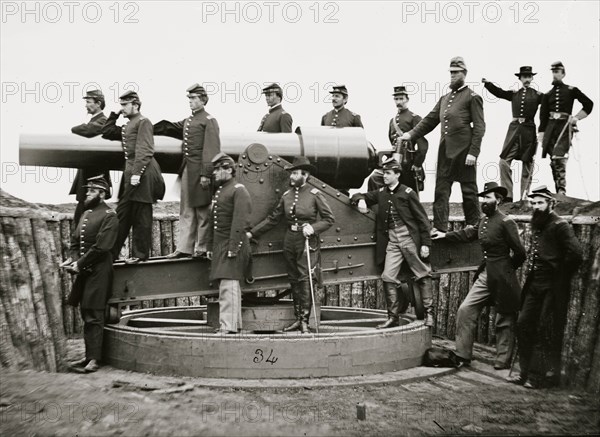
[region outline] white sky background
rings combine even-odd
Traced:
[[[61,203],[75,200],[68,194],[73,173],[67,170],[18,168],[18,140],[20,133],[70,133],[71,126],[87,121],[82,95],[97,82],[107,96],[106,114],[118,107],[118,96],[133,82],[143,102],[142,113],[153,121],[183,119],[189,112],[185,89],[194,82],[204,83],[212,94],[207,109],[218,120],[222,132],[255,131],[267,108],[257,89],[275,80],[284,86],[284,108],[292,114],[295,126],[319,125],[321,116],[331,109],[327,91],[332,83],[346,84],[350,94],[348,109],[361,114],[368,138],[376,147],[388,146],[387,132],[389,120],[396,111],[391,94],[395,85],[413,83],[410,110],[424,117],[447,89],[449,59],[454,56],[463,56],[469,70],[467,80],[484,99],[486,130],[479,159],[478,184],[499,179],[497,161],[511,117],[510,102],[497,100],[483,89],[482,76],[506,88],[519,84],[513,73],[522,65],[532,65],[536,73],[534,86],[545,92],[551,88],[550,62],[561,60],[566,67],[565,83],[579,87],[595,104],[593,114],[582,122],[568,166],[567,187],[569,196],[600,199],[599,76],[599,2],[592,2],[326,2],[153,2],[26,2],[26,15],[23,2],[2,2],[1,45],[1,141],[2,189],[29,201]],[[428,174],[422,201],[433,201],[434,175],[439,138],[439,127],[427,136],[430,146],[425,166]],[[533,185],[546,184],[554,190],[548,159],[542,160],[538,149]],[[172,175],[167,175],[167,200],[175,200]],[[451,201],[461,201],[460,188],[455,184]],[[582,107],[576,102],[574,114]],[[516,175],[515,195],[520,175]]]

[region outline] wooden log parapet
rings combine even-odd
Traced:
[[[64,368],[66,338],[82,335],[82,324],[78,309],[65,305],[72,283],[71,276],[58,270],[58,265],[67,258],[72,219],[71,214],[61,214],[40,208],[13,208],[1,207],[0,212],[0,247],[2,262],[0,269],[0,366],[7,368],[18,369],[27,368],[57,372]],[[562,380],[564,384],[600,393],[600,226],[597,216],[575,215],[571,220],[584,249],[584,262],[573,279],[563,346],[562,369]],[[470,271],[436,274],[433,281],[435,317],[434,335],[454,340],[456,312],[473,282],[474,272]],[[330,285],[318,290],[316,298],[323,305],[385,309],[386,305],[381,280],[362,280],[354,283]],[[152,256],[166,255],[177,247],[178,231],[178,216],[171,214],[157,214],[154,220],[151,246]],[[484,310],[480,316],[476,339],[480,343],[493,345],[495,340],[495,309],[491,307]],[[142,302],[143,307],[197,305],[206,303],[207,297],[194,296]],[[529,244],[530,228],[528,215],[516,217],[525,246]],[[460,229],[465,225],[458,218],[451,218],[454,229]],[[521,268],[517,276],[523,281],[525,273]],[[121,255],[130,251],[127,245]]]

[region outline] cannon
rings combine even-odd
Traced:
[[[216,343],[208,330],[218,314],[217,302],[200,307],[121,311],[146,300],[218,294],[218,284],[208,281],[209,261],[198,259],[178,259],[152,258],[147,262],[131,265],[116,261],[112,295],[108,303],[112,316],[111,324],[106,327],[106,356],[109,363],[125,369],[198,376],[279,378],[284,377],[351,375],[395,370],[419,365],[423,353],[431,341],[430,330],[419,321],[405,316],[402,326],[389,330],[387,337],[373,327],[385,317],[385,311],[331,307],[315,308],[320,320],[320,333],[316,336],[335,342],[334,350],[323,349],[326,359],[313,353],[311,342],[301,338],[290,344],[290,333],[282,334],[279,330],[294,318],[291,303],[283,301],[289,285],[282,255],[282,241],[286,226],[282,223],[263,236],[252,248],[253,265],[251,274],[242,285],[243,293],[278,290],[277,296],[266,300],[244,299],[242,311],[243,326],[250,331],[241,342],[230,339]],[[344,190],[359,187],[377,164],[377,155],[360,128],[301,127],[291,134],[272,134],[257,132],[238,134],[222,134],[222,150],[237,159],[236,180],[245,185],[252,198],[252,224],[259,222],[272,210],[288,186],[288,173],[283,169],[295,155],[308,156],[317,168],[317,174],[307,182],[324,193],[336,218],[335,224],[320,236],[322,283],[328,285],[378,279],[381,273],[375,262],[375,212],[362,214],[352,205]],[[50,136],[38,135],[22,135],[20,139],[20,164],[80,168],[102,162],[106,168],[121,169],[124,162],[120,145],[100,138],[86,139],[71,135]],[[478,243],[455,246],[436,242],[431,253],[432,267],[439,273],[467,267],[475,268],[482,259]],[[155,156],[164,172],[176,173],[181,163],[181,141],[157,136]],[[263,341],[276,343],[281,366],[278,372],[268,360],[256,362],[256,335]],[[407,342],[407,353],[391,356],[388,352],[398,341]],[[412,298],[418,317],[422,318],[419,300],[408,283],[404,289]],[[228,355],[225,363],[219,354]]]

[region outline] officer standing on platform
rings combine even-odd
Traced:
[[[398,111],[394,118],[390,119],[388,134],[389,141],[394,151],[393,157],[400,163],[401,167],[400,183],[411,188],[416,191],[423,191],[424,172],[422,168],[428,149],[428,141],[423,137],[411,142],[402,141],[400,138],[403,133],[409,131],[419,123],[422,118],[408,109],[409,96],[405,86],[395,86],[393,96]],[[383,180],[383,171],[376,168],[370,176],[368,186],[370,191],[380,188],[384,185]]]
[[[262,92],[265,96],[266,102],[269,107],[269,111],[262,119],[258,129],[259,132],[280,133],[291,133],[293,120],[291,114],[283,110],[281,103],[282,102],[283,92],[281,87],[276,82],[262,89]]]
[[[324,115],[321,120],[321,126],[329,126],[338,128],[349,127],[358,127],[363,128],[363,126],[360,115],[348,110],[345,106],[348,100],[348,91],[345,85],[335,85],[330,93],[332,96],[332,104],[334,109]]]
[[[419,288],[422,301],[426,314],[425,325],[430,327],[434,325],[433,310],[433,296],[430,264],[425,260],[429,258],[431,242],[430,234],[431,228],[427,215],[415,191],[399,182],[401,167],[395,159],[391,158],[383,163],[383,179],[386,186],[377,190],[353,195],[351,201],[358,204],[359,211],[364,213],[368,211],[367,207],[378,203],[377,226],[376,263],[384,265],[382,279],[385,292],[388,315],[387,321],[376,328],[383,329],[399,325],[400,300],[401,292],[398,288],[400,284],[398,277],[402,264],[405,260],[415,277],[414,286]]]
[[[503,90],[484,78],[482,80],[486,89],[492,94],[498,98],[510,101],[512,105],[512,114],[513,118],[509,126],[501,153],[499,163],[500,169],[501,185],[507,189],[508,195],[503,202],[508,203],[513,202],[513,184],[511,166],[513,159],[522,161],[521,189],[518,200],[522,200],[524,193],[528,192],[531,181],[533,162],[537,148],[536,128],[534,118],[541,103],[543,94],[530,87],[534,74],[531,66],[522,66],[516,75],[524,86],[518,91]]]
[[[476,164],[485,130],[485,125],[482,98],[467,87],[465,80],[467,69],[462,57],[451,58],[449,70],[451,74],[450,93],[442,96],[431,112],[414,128],[401,136],[401,140],[409,140],[423,136],[432,131],[438,124],[442,123],[440,144],[438,154],[436,181],[433,209],[434,221],[434,232],[446,232],[448,227],[449,201],[452,185],[456,181],[460,183],[462,192],[464,214],[468,225],[478,224],[480,214],[477,195]]]
[[[208,258],[212,260],[210,275],[210,281],[219,280],[219,316],[220,326],[216,333],[227,334],[234,334],[242,329],[241,306],[241,288],[240,281],[244,281],[250,260],[251,251],[246,232],[250,229],[251,203],[250,195],[244,185],[235,181],[235,161],[229,156],[220,151],[212,160],[213,172],[215,183],[218,187],[214,195],[212,207],[212,225],[209,229],[208,236]]]
[[[185,119],[175,123],[164,120],[154,125],[154,135],[166,135],[182,140],[182,162],[179,174],[181,182],[179,231],[178,247],[176,251],[166,256],[166,258],[195,257],[206,257],[207,232],[210,226],[210,205],[212,196],[211,183],[212,168],[210,162],[220,151],[219,126],[216,119],[204,109],[208,101],[208,96],[204,88],[198,84],[194,84],[186,90],[192,115]]]
[[[152,205],[158,200],[163,198],[165,191],[165,186],[159,165],[153,156],[154,150],[153,127],[151,121],[140,113],[141,102],[137,93],[133,91],[126,91],[120,98],[121,110],[117,112],[112,112],[102,130],[102,137],[110,140],[121,141],[125,157],[125,165],[119,190],[119,201],[117,207],[117,214],[119,218],[119,234],[113,250],[113,258],[117,259],[120,251],[129,234],[129,230],[133,227],[132,244],[132,258],[126,259],[127,263],[133,264],[149,259],[152,233]],[[121,114],[129,120],[124,126],[116,126],[116,122]]]
[[[511,382],[522,385],[528,388],[536,388],[555,385],[559,382],[563,336],[570,296],[570,281],[582,260],[582,248],[574,233],[573,228],[568,222],[553,211],[555,199],[546,186],[541,186],[532,191],[529,195],[533,213],[531,221],[532,230],[527,258],[527,270],[520,313],[517,323],[517,334],[519,350],[520,374],[508,379]]]
[[[70,132],[87,138],[91,138],[100,135],[103,127],[107,119],[102,111],[105,107],[105,99],[103,93],[99,90],[89,90],[83,98],[86,102],[85,107],[87,112],[91,117],[88,123],[84,123],[73,127]],[[89,178],[100,175],[108,182],[109,189],[106,193],[106,200],[110,199],[112,185],[109,170],[98,167],[89,167],[84,169],[78,169],[73,182],[69,194],[74,194],[78,203],[74,213],[73,227],[76,227],[79,220],[84,209],[84,203],[86,199],[86,190],[84,186]]]
[[[566,167],[573,134],[578,131],[577,122],[585,118],[592,112],[593,102],[577,88],[564,84],[565,68],[562,62],[558,61],[551,64],[551,69],[553,76],[553,88],[543,96],[540,112],[539,140],[542,148],[542,159],[549,155],[551,159],[551,167],[557,194],[566,195]],[[582,108],[575,116],[571,115],[575,99],[582,103]]]
[[[83,215],[71,237],[71,243],[70,247],[71,257],[60,265],[70,273],[77,275],[68,302],[72,306],[80,305],[81,314],[84,324],[85,358],[73,364],[73,370],[85,373],[96,371],[102,358],[102,346],[106,304],[110,296],[113,278],[113,260],[111,252],[117,237],[119,226],[119,222],[116,212],[107,205],[104,201],[106,195],[109,191],[109,186],[106,180],[101,176],[96,176],[89,179],[85,186],[87,193]]]
[[[482,308],[487,304],[493,303],[496,307],[496,356],[493,368],[499,370],[509,367],[514,345],[514,326],[521,299],[521,290],[516,271],[525,261],[525,249],[520,240],[516,222],[499,211],[498,206],[508,193],[506,189],[494,182],[485,184],[484,190],[477,195],[483,198],[481,206],[484,214],[477,226],[446,233],[438,233],[433,239],[445,238],[453,242],[465,242],[479,240],[483,251],[484,259],[477,272],[475,281],[458,310],[456,318],[456,355],[462,365],[470,363],[476,334],[477,322]]]
[[[300,329],[302,333],[310,333],[308,325],[312,304],[308,270],[307,257],[305,250],[305,239],[310,237],[310,242],[319,250],[319,235],[331,227],[335,220],[333,213],[324,196],[319,189],[313,188],[307,183],[310,176],[316,169],[305,156],[297,156],[291,166],[285,167],[290,173],[290,184],[292,188],[284,193],[274,211],[265,219],[253,227],[251,231],[247,234],[248,238],[258,237],[274,227],[285,217],[287,229],[283,243],[283,253],[292,290],[294,309],[296,321],[289,326],[284,328],[286,332]]]

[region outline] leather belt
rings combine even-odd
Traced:
[[[532,119],[522,118],[518,117],[520,118],[513,118],[513,121],[515,121],[521,124],[527,122],[533,122],[533,120]]]
[[[554,120],[563,119],[568,119],[570,116],[571,115],[563,112],[550,112],[550,119],[556,119]]]

